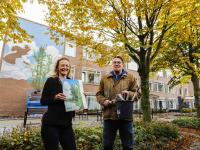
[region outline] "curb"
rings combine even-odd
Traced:
[[[179,142],[176,147],[173,148],[173,150],[179,149],[183,144],[185,139],[185,137],[183,137]]]
[[[0,117],[0,120],[18,120],[19,119],[20,120],[25,118],[23,117]],[[43,117],[41,116],[28,116],[27,119],[41,119]]]

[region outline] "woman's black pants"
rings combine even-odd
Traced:
[[[71,126],[57,125],[48,125],[42,124],[41,130],[41,134],[45,148],[45,150],[56,150],[60,149],[58,147],[60,141],[61,147],[62,145],[63,150],[76,150],[76,146],[75,141],[73,130]]]

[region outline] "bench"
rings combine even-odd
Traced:
[[[42,96],[42,91],[40,90],[29,90],[27,96],[27,105],[25,110],[24,121],[24,127],[26,126],[27,116],[30,115],[38,114],[42,114],[47,110],[47,106],[43,106],[40,104],[41,94]]]
[[[103,113],[103,109],[99,110],[97,110],[97,122],[100,121],[102,122]]]
[[[79,115],[79,120],[81,115],[82,116],[82,120],[83,120],[83,116],[85,116],[85,119],[86,117],[88,121],[88,109],[83,109],[83,110],[80,114],[80,112],[76,115]]]

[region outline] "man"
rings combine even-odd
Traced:
[[[133,97],[138,87],[137,83],[134,77],[125,70],[123,68],[123,59],[119,56],[115,56],[113,60],[113,71],[106,75],[101,79],[99,87],[96,96],[99,103],[104,106],[103,115],[103,142],[104,150],[111,150],[113,149],[113,145],[116,135],[117,130],[119,130],[120,136],[122,143],[123,150],[132,150],[133,148],[134,140],[135,134],[134,136],[133,125],[133,120],[131,119],[122,120],[118,120],[117,113],[117,108],[115,103],[111,102],[115,100],[117,94],[122,94],[123,98],[127,100],[132,100]],[[134,100],[138,100],[139,99],[141,94],[140,90],[139,90]]]

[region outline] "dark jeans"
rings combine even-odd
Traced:
[[[103,125],[103,142],[104,150],[112,150],[113,148],[113,146],[116,135],[117,130],[119,130],[119,132],[122,144],[123,150],[132,150],[133,148],[135,134],[134,136],[133,126],[133,122],[132,121],[118,120],[104,120]]]
[[[61,125],[46,125],[42,124],[41,130],[41,134],[45,148],[45,150],[56,150],[60,149],[58,147],[60,141],[61,147],[62,145],[63,150],[76,150],[76,146],[75,141],[73,130],[71,126],[69,127],[68,127]]]

